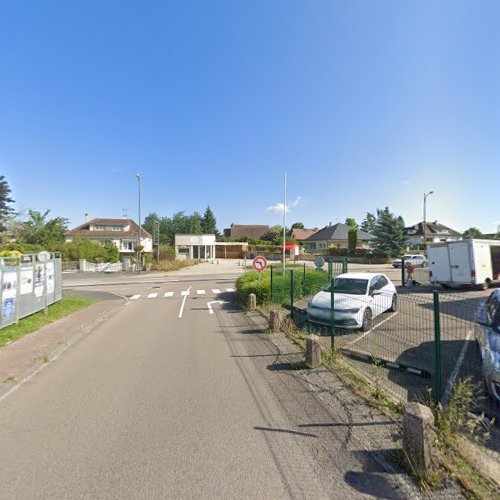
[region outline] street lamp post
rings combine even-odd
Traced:
[[[424,193],[423,212],[423,237],[424,247],[426,244],[426,203],[427,197],[435,193],[433,192],[435,191],[431,191],[427,193]]]
[[[141,263],[142,265],[141,258],[141,193],[140,176],[137,172],[136,176],[138,183],[138,223],[139,229],[138,227],[137,246],[137,263],[138,273],[142,272],[141,271]]]

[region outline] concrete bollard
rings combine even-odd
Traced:
[[[307,337],[306,342],[306,347],[305,362],[310,368],[314,368],[321,365],[321,350],[318,338],[316,335],[312,334]]]
[[[270,313],[269,324],[270,328],[273,333],[279,332],[280,328],[280,319],[278,311],[275,310],[271,310]]]
[[[256,308],[256,295],[252,293],[248,295],[248,307],[251,311],[252,310]]]
[[[419,403],[407,403],[404,408],[403,423],[403,447],[416,473],[420,477],[424,477],[431,473],[433,468],[433,457],[436,438],[434,427],[434,417],[430,408]]]

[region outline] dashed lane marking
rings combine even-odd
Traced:
[[[219,289],[212,289],[212,293],[216,294],[220,294],[221,292],[221,290]]]
[[[174,292],[168,291],[170,292],[166,292],[164,295],[165,298],[172,297],[174,294]]]
[[[158,295],[158,293],[152,293],[148,294],[147,298],[151,299],[152,298],[156,298]]]
[[[206,293],[205,290],[197,290],[197,294],[200,295],[204,295]]]
[[[141,296],[139,293],[138,295],[134,295],[130,297],[130,300],[136,300],[140,298]]]

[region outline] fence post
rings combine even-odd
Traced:
[[[21,259],[17,267],[17,274],[16,295],[15,302],[16,320],[16,324],[20,323],[19,322],[20,316],[20,301],[21,293],[20,295],[21,277]]]
[[[294,272],[293,270],[294,269],[290,270],[290,281],[291,279],[290,288],[290,301],[291,307],[290,309],[291,313],[291,318],[292,320],[294,315],[293,312],[294,292]]]
[[[273,267],[271,264],[270,269],[270,294],[271,304],[273,301]]]
[[[306,264],[304,261],[303,268],[303,290],[305,289],[306,279]]]
[[[333,279],[331,279],[330,281],[331,315],[331,319],[330,331],[331,339],[331,351],[333,352],[335,349],[335,326],[334,297],[334,286]]]
[[[328,277],[330,283],[332,279],[332,266],[333,266],[331,258],[328,261]]]
[[[405,284],[405,260],[404,255],[401,260],[401,265],[402,263],[401,270],[401,286],[404,286]]]
[[[435,375],[434,386],[434,401],[437,405],[441,400],[441,386],[442,370],[441,347],[441,338],[440,315],[440,311],[439,292],[435,291],[433,292],[434,314],[434,337],[435,359],[435,370],[434,377]]]
[[[344,274],[348,272],[348,259],[349,258],[345,257],[342,262],[342,273]]]

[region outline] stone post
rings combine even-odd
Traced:
[[[86,272],[86,260],[84,259],[80,259],[79,262],[79,271],[82,272]]]
[[[306,349],[305,360],[307,365],[311,368],[315,368],[321,364],[321,350],[318,338],[316,335],[312,334],[307,337],[306,342]]]
[[[272,332],[274,333],[279,332],[280,326],[280,319],[278,311],[274,310],[271,310],[270,313],[269,325]]]
[[[403,423],[403,446],[406,453],[416,474],[420,477],[425,477],[433,470],[433,457],[436,438],[434,427],[434,417],[430,408],[419,403],[407,403],[404,408]]]
[[[250,310],[254,310],[256,307],[256,295],[252,293],[248,295],[248,307]]]

